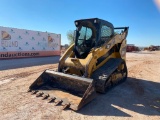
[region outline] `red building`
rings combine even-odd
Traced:
[[[135,51],[139,51],[139,48],[133,44],[127,44],[127,48],[126,51],[129,52]]]

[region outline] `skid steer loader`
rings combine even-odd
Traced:
[[[90,19],[86,19],[76,20],[75,23],[76,29],[74,33],[74,39],[75,43],[69,47],[60,59],[57,70],[45,70],[35,81],[29,88],[28,92],[30,92],[38,97],[42,97],[42,99],[47,99],[51,102],[55,102],[55,105],[62,105],[64,109],[66,108],[70,108],[75,111],[78,110],[91,101],[97,96],[97,92],[104,93],[108,90],[113,86],[123,81],[127,78],[126,55],[126,39],[128,32],[129,27],[121,27],[115,28],[111,23],[101,19],[95,18]],[[115,32],[115,30],[121,30],[120,33]]]

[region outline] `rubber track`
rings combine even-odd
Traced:
[[[102,66],[95,71],[93,73],[91,77],[92,79],[96,80],[96,91],[98,92],[105,93],[104,90],[106,80],[110,77],[110,76],[117,68],[123,61],[123,59],[119,58],[112,58],[110,59]],[[101,77],[103,77],[104,75],[106,79],[101,79]]]

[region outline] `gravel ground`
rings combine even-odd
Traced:
[[[140,52],[136,53],[127,53],[127,63],[129,75],[127,81],[117,86],[112,89],[106,94],[99,94],[95,100],[94,100],[77,112],[70,110],[62,110],[62,106],[54,106],[54,103],[50,104],[36,97],[26,93],[30,84],[46,69],[54,69],[58,64],[48,64],[36,66],[24,67],[23,68],[17,67],[14,69],[8,69],[9,67],[4,68],[0,73],[1,78],[0,79],[0,120],[13,120],[17,119],[24,120],[36,120],[40,119],[45,120],[102,120],[111,119],[126,120],[130,119],[141,120],[160,120],[160,52]],[[19,62],[23,63],[23,59],[18,59]]]

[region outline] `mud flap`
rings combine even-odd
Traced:
[[[47,70],[41,74],[29,88],[29,91],[33,93],[34,91],[37,96],[40,95],[44,97],[48,95],[48,97],[47,98],[55,102],[64,106],[64,107],[68,107],[74,110],[78,110],[88,103],[96,97],[95,84],[94,80],[89,78],[85,78],[72,75],[70,75],[58,72]]]

